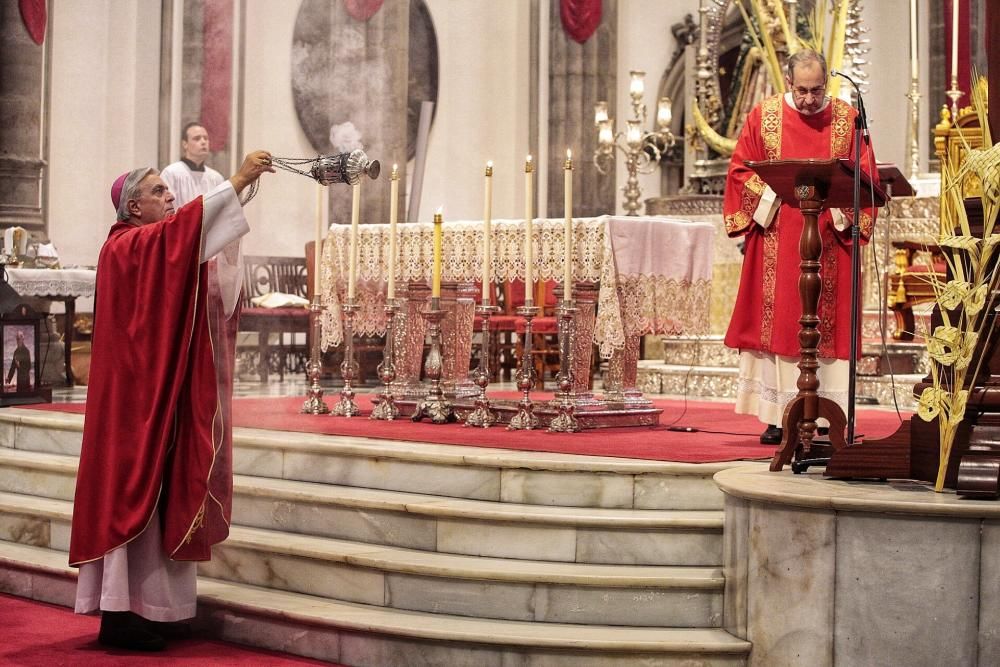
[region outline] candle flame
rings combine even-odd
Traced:
[[[392,167],[391,176],[391,180],[398,180],[399,178],[398,164],[393,163]]]
[[[486,162],[485,176],[491,177],[493,174],[493,162],[494,161],[490,160]]]
[[[434,215],[434,223],[438,223],[442,222],[442,218],[443,206],[439,206],[437,210]]]
[[[572,154],[571,149],[567,149],[566,154],[567,160],[571,160],[572,158]]]

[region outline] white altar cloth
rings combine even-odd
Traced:
[[[49,269],[15,268],[6,267],[6,271],[9,285],[21,295],[26,296],[58,298],[77,297],[89,297],[94,295],[96,279],[96,271],[91,269]]]
[[[573,280],[599,283],[595,340],[605,357],[624,347],[627,336],[648,333],[706,333],[709,325],[708,306],[713,258],[714,227],[710,224],[672,218],[604,216],[574,219]],[[360,306],[354,329],[362,335],[383,334],[385,327],[385,281],[389,268],[389,225],[369,224],[359,226],[357,299]],[[323,248],[322,294],[325,305],[322,340],[324,348],[342,342],[340,305],[346,296],[350,225],[333,225]],[[444,221],[442,245],[442,280],[471,283],[482,279],[482,221]],[[398,224],[396,284],[431,279],[433,223]],[[492,278],[495,283],[524,277],[524,220],[499,220],[492,223]],[[546,219],[533,222],[534,274],[537,280],[562,280],[564,264],[564,219]]]

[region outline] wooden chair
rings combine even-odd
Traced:
[[[490,329],[489,333],[491,357],[489,363],[491,382],[502,378],[509,381],[515,364],[514,359],[515,343],[514,339],[516,316],[514,309],[523,303],[523,295],[521,302],[515,305],[509,301],[506,288],[491,282],[490,297],[491,305],[498,306],[501,310],[490,317]],[[481,283],[477,282],[474,300],[477,306],[482,302],[482,290]],[[482,334],[482,320],[476,316],[473,327],[474,333]]]
[[[266,308],[254,306],[251,302],[252,298],[275,292],[307,297],[306,261],[300,257],[244,256],[244,275],[241,311],[239,325],[239,332],[256,332],[258,336],[258,375],[261,382],[267,382],[272,364],[279,374],[279,379],[283,381],[287,363],[286,334],[305,333],[308,337],[309,325],[309,309],[300,307]],[[275,363],[271,358],[270,334],[277,334],[277,344],[279,356]],[[308,356],[308,346],[304,351]]]
[[[359,336],[355,341],[354,347],[358,364],[358,375],[354,385],[366,385],[368,378],[373,378],[378,382],[377,366],[381,362],[384,345],[384,336]],[[343,359],[343,345],[326,351],[321,354],[321,370],[324,375],[333,375],[339,377],[341,373],[340,367]],[[310,241],[305,244],[306,287],[306,295],[310,302],[312,301],[315,282],[314,271],[315,258],[314,253],[315,241]],[[307,354],[311,353],[311,339],[312,333],[310,328],[307,337]]]
[[[539,389],[543,388],[547,371],[552,378],[558,373],[560,354],[558,339],[558,320],[553,313],[556,305],[555,288],[555,281],[543,281],[536,284],[535,289],[534,301],[541,309],[539,315],[532,320],[532,362],[534,366]],[[523,353],[526,320],[518,316],[515,321],[515,332],[517,336],[515,359],[519,360]],[[509,284],[512,291],[516,285],[520,287],[520,306],[524,301],[524,284],[520,280]],[[517,298],[512,293],[512,301]]]

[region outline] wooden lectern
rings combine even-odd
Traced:
[[[818,227],[818,217],[823,210],[829,208],[853,209],[854,203],[854,167],[851,161],[836,158],[824,160],[790,160],[750,161],[746,163],[786,203],[798,202],[804,221],[800,242],[801,272],[798,285],[802,309],[799,334],[800,352],[798,394],[787,406],[782,419],[783,438],[769,468],[773,471],[780,471],[798,451],[800,458],[814,457],[813,446],[817,417],[823,417],[830,422],[830,445],[835,450],[845,447],[846,418],[842,409],[832,400],[819,397],[817,370],[819,366],[817,355],[820,338],[817,310],[821,287],[819,272],[822,243]],[[869,206],[874,191],[874,207],[883,206],[887,199],[883,191],[861,172],[862,202]]]

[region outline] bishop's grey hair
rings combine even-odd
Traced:
[[[160,173],[156,169],[149,167],[134,170],[129,173],[124,182],[117,210],[117,219],[120,221],[128,221],[131,215],[127,207],[127,201],[136,199],[139,194],[139,186],[141,182],[147,175]]]

